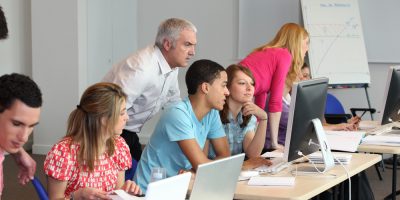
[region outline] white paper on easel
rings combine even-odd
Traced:
[[[357,149],[362,139],[365,134],[365,132],[357,131],[325,131],[328,142],[332,150],[337,150],[342,151],[353,152],[357,151]]]

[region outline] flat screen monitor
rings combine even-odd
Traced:
[[[319,142],[314,124],[311,120],[318,119],[322,121],[324,115],[328,83],[328,78],[319,78],[295,83],[292,88],[292,97],[290,106],[284,153],[283,161],[290,162],[301,157],[300,151],[304,156],[320,150],[318,144]],[[310,141],[312,141],[316,145],[312,145]]]
[[[383,113],[381,123],[382,125],[400,120],[400,66],[393,66],[389,69],[387,82],[385,91],[384,96],[383,104],[382,109],[383,107]]]

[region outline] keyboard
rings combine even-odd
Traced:
[[[264,165],[254,169],[258,171],[261,173],[270,173],[274,174],[278,173],[289,166],[291,164],[283,161],[283,158],[275,158],[270,161],[272,161],[272,165],[268,166]]]
[[[278,177],[264,176],[262,177],[253,177],[248,181],[248,185],[257,186],[293,186],[295,183],[295,177],[292,176],[288,177]]]
[[[366,135],[380,135],[384,133],[388,133],[388,132],[392,131],[392,124],[385,124],[387,125],[380,126],[370,130],[366,131]]]

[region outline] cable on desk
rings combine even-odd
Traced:
[[[349,183],[349,199],[351,199],[351,178],[349,174],[348,170],[339,159],[337,159],[332,153],[333,158],[343,167],[346,173]]]

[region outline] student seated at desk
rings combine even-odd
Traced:
[[[352,131],[357,130],[359,126],[359,122],[361,121],[361,118],[357,116],[353,116],[352,118],[348,119],[347,123],[334,124],[330,124],[326,122],[325,117],[323,120],[323,126],[325,130],[329,130],[338,131],[343,130]],[[302,75],[301,81],[302,80],[307,80],[311,79],[310,68],[305,62],[301,69]]]
[[[191,65],[188,70],[185,78],[189,96],[185,99],[169,107],[161,117],[152,135],[141,156],[134,179],[145,192],[150,181],[152,167],[162,167],[166,169],[167,177],[173,176],[182,170],[192,170],[196,171],[199,164],[211,162],[203,152],[204,146],[207,138],[213,144],[216,155],[216,159],[224,157],[230,156],[229,148],[219,115],[218,110],[222,110],[229,92],[227,88],[227,75],[224,68],[217,63],[209,60],[198,60]]]
[[[83,94],[80,102],[76,109],[70,114],[68,121],[67,135],[61,141],[54,145],[46,157],[44,164],[44,171],[48,178],[48,193],[50,199],[109,199],[107,194],[115,189],[123,189],[127,192],[135,194],[141,193],[139,187],[133,182],[129,180],[125,182],[125,170],[131,167],[131,156],[129,148],[122,137],[120,136],[128,118],[126,110],[126,96],[118,85],[111,83],[98,83],[88,88]]]
[[[250,158],[259,157],[264,146],[265,137],[267,122],[267,115],[265,111],[253,103],[254,87],[254,78],[251,72],[248,68],[234,64],[229,66],[226,70],[228,77],[228,81],[227,86],[229,90],[230,94],[227,98],[223,109],[220,113],[220,117],[223,124],[224,129],[227,136],[231,154],[234,155],[245,152],[247,157]],[[213,147],[207,144],[204,149],[205,153],[208,154],[209,158],[215,158],[215,153],[212,148]],[[257,117],[259,122],[257,127]],[[210,148],[208,152],[208,147]]]
[[[287,83],[284,91],[284,95],[282,98],[282,112],[279,124],[279,131],[277,141],[280,145],[284,145],[286,136],[287,127],[290,104],[291,99],[290,90],[291,89]],[[325,119],[323,119],[323,126],[324,130],[336,130],[334,131],[346,130],[350,131],[357,130],[359,125],[360,119],[357,115],[348,120],[348,123],[334,124],[330,124],[326,123]],[[301,70],[302,75],[299,75],[299,81],[311,79],[310,70],[309,66],[305,62]],[[272,150],[271,144],[270,131],[269,127],[267,128],[266,141],[264,147],[264,151]]]

